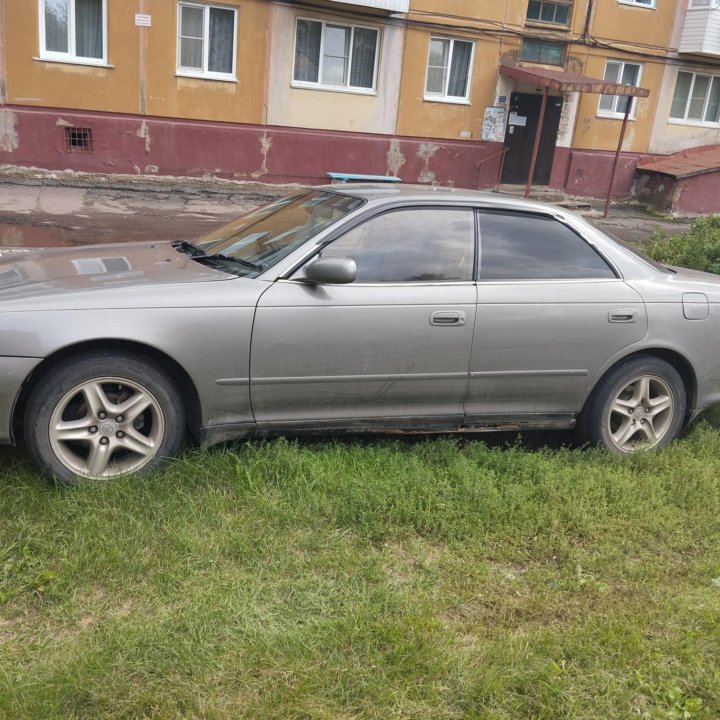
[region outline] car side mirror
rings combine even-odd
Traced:
[[[351,259],[342,257],[324,258],[321,257],[308,265],[305,270],[305,280],[311,283],[318,284],[346,284],[354,282],[356,278],[357,270],[355,261]]]

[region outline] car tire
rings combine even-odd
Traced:
[[[24,415],[24,439],[31,458],[40,469],[65,484],[84,484],[108,480],[131,473],[148,473],[178,452],[185,434],[185,411],[177,388],[155,363],[143,356],[117,352],[102,352],[73,357],[43,375],[31,392]]]
[[[580,429],[583,440],[594,445],[600,445],[617,454],[632,454],[638,451],[658,449],[675,439],[681,430],[685,420],[687,398],[683,380],[675,368],[666,361],[650,355],[643,355],[631,359],[610,370],[597,385],[585,407],[581,417]]]

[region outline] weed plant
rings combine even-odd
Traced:
[[[716,273],[720,273],[720,214],[706,217],[701,217],[695,220],[688,231],[679,235],[668,236],[663,233],[656,232],[651,241],[641,249],[659,262],[666,265],[683,267]]]
[[[281,440],[185,454],[164,471],[148,479],[123,479],[98,488],[56,489],[35,474],[18,454],[8,456],[0,482],[0,717],[15,718],[539,718],[715,718],[720,716],[720,432],[703,422],[665,451],[621,460],[598,450],[528,450],[521,444],[493,447],[476,440],[450,440],[299,443]]]

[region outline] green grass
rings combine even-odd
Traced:
[[[450,439],[404,442],[251,443],[207,452],[189,452],[153,478],[121,480],[100,488],[56,489],[33,472],[19,453],[4,456],[0,493],[0,718],[465,718],[469,719],[716,718],[720,716],[720,431],[711,423],[697,425],[685,438],[661,452],[623,460],[598,450],[531,450]]]

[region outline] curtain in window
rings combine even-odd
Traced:
[[[670,112],[670,117],[677,119],[684,119],[685,115],[686,107],[688,100],[693,77],[692,73],[679,72],[677,78],[675,89]]]
[[[216,8],[210,8],[209,45],[208,70],[214,72],[232,74],[233,66],[233,48],[235,17],[235,11]]]
[[[704,119],[707,122],[717,123],[720,115],[720,78],[714,77],[712,81],[712,87]]]
[[[426,92],[437,94],[444,94],[445,90],[445,84],[448,62],[448,56],[450,41],[441,39],[431,39],[428,65],[428,69],[426,85]]]
[[[103,59],[103,33],[102,0],[75,0],[75,19],[76,53],[77,57]]]
[[[375,61],[377,49],[378,33],[375,29],[355,28],[353,37],[352,62],[350,85],[354,87],[372,89],[374,85],[374,79]]]
[[[447,95],[453,97],[467,97],[468,81],[472,51],[472,44],[467,42],[455,41],[454,43],[452,60]]]
[[[703,75],[696,75],[692,90],[688,111],[687,115],[688,119],[699,120],[703,120],[703,111],[707,95],[711,77]]]
[[[45,50],[51,52],[68,52],[68,4],[69,0],[45,0]]]
[[[297,24],[294,77],[295,81],[308,82],[319,82],[319,67],[322,23],[298,19]]]
[[[181,6],[181,52],[180,63],[181,67],[203,70],[203,9],[195,7]]]

